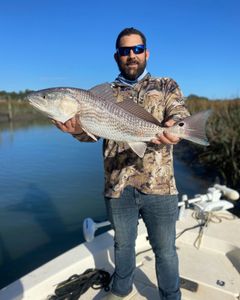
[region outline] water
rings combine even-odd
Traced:
[[[0,288],[1,288],[63,252],[75,246],[83,241],[82,230],[82,220],[89,216],[98,221],[106,219],[106,214],[103,195],[103,166],[101,152],[102,143],[80,143],[69,135],[61,132],[52,125],[35,125],[16,128],[5,128],[0,131]],[[190,170],[183,162],[175,160],[176,177],[179,191],[191,195],[205,191],[206,183],[195,177]]]

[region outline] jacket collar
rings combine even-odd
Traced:
[[[137,84],[142,82],[151,77],[151,75],[150,73],[146,71],[146,68],[144,71],[136,80],[132,81],[125,79],[120,73],[119,75],[115,80],[113,83],[114,85],[121,86],[125,86],[133,87]]]

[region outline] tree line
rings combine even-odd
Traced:
[[[18,92],[9,92],[3,91],[5,90],[0,91],[0,99],[4,100],[8,99],[15,100],[23,100],[27,94],[28,93],[32,90],[30,90],[26,89],[25,91],[21,91],[17,93]]]

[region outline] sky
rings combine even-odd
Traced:
[[[240,96],[240,0],[156,0],[120,1],[40,0],[0,0],[0,90],[20,92],[27,89],[36,90],[50,87],[65,86],[82,88],[87,89],[102,82],[110,82],[115,79],[119,72],[113,57],[115,50],[115,40],[120,31],[127,27],[134,27],[142,31],[147,36],[147,44],[150,54],[147,69],[154,77],[171,77],[179,84],[185,96],[193,94],[211,99],[230,99]]]

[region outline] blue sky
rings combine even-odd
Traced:
[[[240,0],[162,0],[115,1],[45,0],[37,1],[31,0],[0,0],[0,90],[17,91],[28,89],[38,89],[59,86],[69,86],[83,88],[87,88],[103,82],[112,81],[118,73],[118,69],[113,58],[116,35],[125,27],[136,27],[145,33],[150,53],[148,68],[152,75],[172,77],[177,81],[185,95],[194,94],[207,97],[212,99],[240,97]]]

